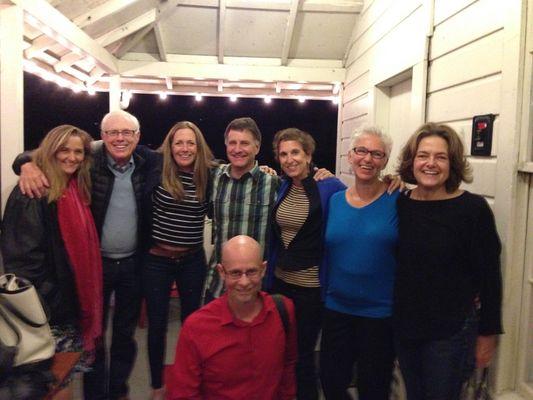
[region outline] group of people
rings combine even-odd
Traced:
[[[364,128],[355,135],[347,156],[354,173],[354,184],[348,188],[326,170],[316,173],[312,160],[315,144],[311,135],[293,127],[276,133],[272,146],[283,173],[281,178],[260,169],[255,159],[261,144],[261,132],[251,117],[231,121],[224,134],[228,164],[217,164],[199,128],[188,120],[173,125],[158,152],[139,145],[140,127],[137,118],[124,111],[112,111],[101,122],[102,145],[92,146],[89,134],[68,124],[51,130],[35,152],[18,158],[14,170],[21,169],[21,181],[8,200],[2,227],[2,252],[6,269],[32,281],[48,306],[58,351],[83,351],[79,367],[84,373],[85,399],[128,399],[128,379],[136,357],[134,334],[142,297],[146,300],[152,399],[318,399],[319,376],[326,399],[347,399],[355,362],[358,399],[388,399],[394,360],[398,356],[409,399],[456,399],[475,362],[485,367],[491,360],[501,328],[500,244],[491,210],[484,199],[458,187],[472,179],[460,137],[448,126],[426,123],[415,132],[401,151],[399,173],[403,181],[417,186],[402,193],[383,181],[381,174],[389,160],[393,141],[376,128]],[[182,325],[174,364],[164,378],[164,361],[170,292],[175,281],[179,293]],[[203,248],[205,215],[213,218],[214,255],[208,264]],[[107,363],[104,337],[112,292],[114,296],[111,343]],[[207,299],[217,298],[199,310],[204,287]],[[321,330],[320,361],[314,357]],[[71,397],[68,382],[59,396]]]

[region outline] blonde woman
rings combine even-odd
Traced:
[[[191,122],[183,121],[172,126],[161,147],[163,156],[161,168],[154,170],[148,178],[144,200],[147,216],[150,244],[146,255],[143,274],[144,294],[146,300],[148,320],[148,349],[151,375],[152,399],[163,399],[164,391],[162,376],[166,333],[168,322],[168,310],[171,286],[175,281],[180,295],[182,321],[200,306],[201,294],[207,269],[203,245],[204,220],[207,210],[207,190],[213,156],[199,128]]]
[[[12,272],[31,281],[43,299],[50,313],[50,322],[56,341],[56,352],[69,351],[84,351],[81,364],[86,364],[100,341],[102,329],[102,268],[98,237],[89,206],[91,200],[90,179],[90,143],[92,139],[85,131],[70,125],[61,125],[51,130],[43,140],[33,156],[34,161],[46,176],[50,184],[47,196],[40,199],[32,199],[23,195],[18,187],[14,188],[7,203],[2,228],[1,246],[6,272]],[[58,395],[57,399],[68,399],[73,395],[67,385]]]

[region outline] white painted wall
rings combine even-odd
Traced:
[[[345,59],[347,72],[341,105],[338,144],[339,177],[350,184],[352,179],[345,160],[350,134],[363,123],[383,125],[385,120],[394,139],[395,155],[406,139],[420,123],[427,121],[446,123],[452,126],[463,136],[469,154],[470,148],[472,116],[481,114],[496,113],[492,153],[490,157],[468,157],[474,169],[474,182],[463,187],[486,197],[495,213],[499,233],[503,241],[504,307],[504,322],[506,333],[501,338],[497,363],[493,369],[493,387],[497,393],[517,389],[517,355],[520,351],[518,342],[521,300],[523,273],[523,253],[513,251],[517,243],[525,239],[512,230],[513,221],[525,219],[526,207],[517,207],[515,197],[518,185],[516,167],[518,163],[524,57],[519,53],[525,37],[526,3],[532,4],[532,0],[367,0],[357,21]],[[400,121],[408,132],[399,132],[393,121],[399,118],[395,111],[394,78],[409,73],[412,80],[410,117]],[[533,24],[529,21],[529,29],[533,29]]]
[[[0,216],[2,215],[6,202],[12,189],[18,180],[11,168],[12,159],[23,151],[23,87],[22,54],[23,37],[22,24],[23,13],[21,7],[14,5],[4,7],[0,6],[0,129],[0,183],[1,193]]]

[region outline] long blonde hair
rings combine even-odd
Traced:
[[[184,199],[185,193],[180,179],[178,179],[178,166],[174,160],[172,153],[172,143],[176,132],[181,129],[191,129],[194,133],[196,142],[197,152],[194,163],[193,174],[193,180],[196,187],[196,196],[200,202],[205,200],[205,194],[210,172],[209,170],[214,166],[213,155],[200,130],[194,123],[187,121],[182,121],[175,124],[170,130],[165,138],[161,147],[163,155],[162,184],[163,188],[169,192],[175,200],[180,201]]]
[[[70,137],[78,137],[82,140],[84,151],[84,159],[76,173],[78,188],[83,199],[88,204],[90,204],[91,198],[91,181],[90,177],[91,155],[91,150],[90,145],[92,138],[88,133],[72,125],[60,125],[49,131],[33,154],[33,160],[36,164],[43,172],[49,181],[50,187],[48,193],[48,203],[52,203],[60,198],[67,186],[69,178],[61,168],[56,158],[57,153],[68,141]]]

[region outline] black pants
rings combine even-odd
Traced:
[[[203,247],[198,250],[178,260],[147,254],[145,260],[143,274],[143,290],[146,301],[148,321],[148,350],[152,388],[157,389],[163,386],[163,366],[166,344],[166,336],[168,324],[168,317],[171,283],[176,282],[179,294],[181,315],[182,322],[193,312],[199,308],[207,267]]]
[[[320,366],[322,385],[326,399],[337,400],[351,399],[346,391],[351,381],[354,363],[357,362],[357,387],[359,400],[388,400],[389,396],[392,376],[393,362],[395,357],[392,330],[390,318],[383,319],[359,317],[330,310],[326,308],[324,312],[324,319],[321,344]]]
[[[323,305],[321,299],[320,288],[310,288],[292,285],[276,279],[274,283],[273,292],[282,294],[289,298],[293,301],[295,308],[295,314],[297,326],[298,359],[296,367],[297,391],[297,396],[298,400],[318,400],[318,380],[315,359],[315,349],[320,331],[322,322],[322,315]]]
[[[105,343],[96,352],[95,361],[90,372],[84,374],[84,400],[114,400],[128,394],[127,382],[133,368],[137,351],[134,334],[139,315],[141,298],[140,273],[140,268],[137,255],[119,260],[114,260],[103,257],[104,331],[105,338],[105,323],[108,318],[111,294],[115,292],[115,299],[112,326],[112,335],[110,353],[109,368],[106,368]]]

